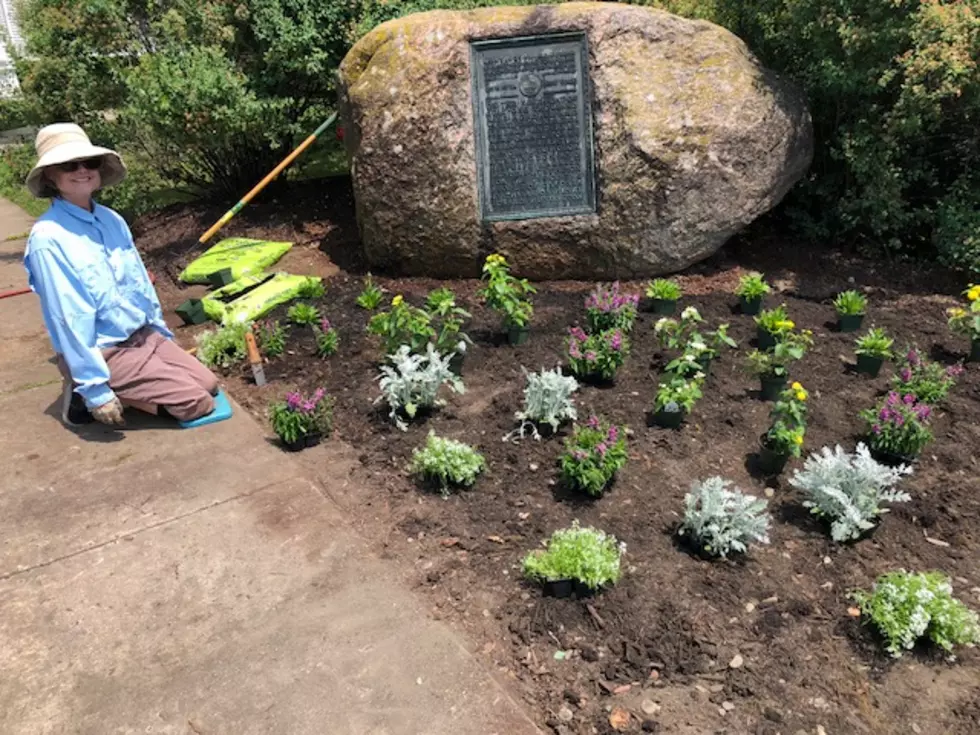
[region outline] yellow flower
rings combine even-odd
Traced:
[[[948,309],[948,315],[953,318],[960,318],[964,316],[966,312],[963,308],[956,307]]]
[[[964,292],[968,301],[972,302],[977,301],[980,297],[980,285],[971,284],[965,292]]]
[[[402,305],[403,301],[403,295],[399,294],[392,299],[392,306],[398,307]]]
[[[804,403],[807,399],[808,395],[806,391],[801,390],[801,391],[796,392],[796,399]]]
[[[790,330],[795,327],[795,323],[791,320],[780,320],[775,323],[775,327],[780,330]]]
[[[791,388],[795,391],[802,391],[803,387],[800,382],[793,382],[791,386]]]
[[[798,445],[802,445],[804,440],[802,435],[798,434],[796,435],[795,435],[793,439],[794,443]]]
[[[506,259],[501,254],[494,253],[487,257],[486,262],[488,264],[506,264]]]

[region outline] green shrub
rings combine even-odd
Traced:
[[[485,467],[485,460],[474,448],[460,441],[436,436],[434,432],[430,431],[425,445],[422,449],[414,448],[410,471],[426,480],[437,482],[443,495],[448,495],[450,486],[472,486]]]

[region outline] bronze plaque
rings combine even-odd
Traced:
[[[595,185],[593,135],[587,40],[582,32],[473,42],[471,56],[477,168],[481,210],[483,220],[509,220],[593,213],[595,209]]]

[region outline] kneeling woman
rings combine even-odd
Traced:
[[[116,212],[93,201],[92,194],[101,188],[121,182],[127,172],[117,152],[93,146],[81,128],[73,124],[54,124],[39,130],[36,141],[38,160],[27,179],[27,187],[35,196],[52,198],[50,209],[37,220],[29,237],[24,259],[30,286],[40,297],[45,324],[65,379],[62,410],[63,421],[72,425],[93,419],[108,425],[123,425],[123,406],[131,406],[155,414],[162,408],[179,421],[195,419],[212,412],[218,385],[214,375],[172,341],[173,335],[164,321],[160,304],[124,219]]]

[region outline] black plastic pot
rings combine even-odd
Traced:
[[[739,300],[739,304],[741,312],[747,315],[754,316],[758,314],[762,307],[763,297],[761,296],[750,299],[740,295]]]
[[[865,315],[863,314],[852,315],[838,314],[838,328],[841,333],[854,332],[860,329]]]
[[[657,299],[655,298],[651,300],[651,309],[653,313],[663,316],[668,316],[673,315],[676,311],[677,300]]]
[[[653,424],[664,428],[677,429],[682,425],[686,416],[686,412],[684,410],[671,412],[660,410],[652,413],[651,418]]]
[[[543,583],[543,595],[558,598],[567,598],[572,595],[574,587],[574,582],[570,579],[547,581]]]
[[[757,338],[758,348],[761,350],[768,350],[775,347],[777,340],[775,335],[762,327],[758,325],[757,330]]]
[[[508,340],[509,344],[516,346],[525,344],[529,340],[530,328],[526,325],[522,326],[512,325],[508,325],[507,332]]]
[[[774,401],[778,399],[781,392],[785,389],[788,379],[786,376],[760,376],[761,392],[762,399],[768,401]]]
[[[313,433],[299,437],[295,442],[289,442],[281,441],[286,451],[295,452],[301,451],[306,448],[315,446],[320,443],[322,436],[320,433]]]
[[[774,476],[780,474],[783,470],[789,459],[790,455],[775,451],[767,446],[765,442],[765,433],[760,437],[759,464],[759,470],[768,476]]]
[[[577,598],[581,599],[582,598],[594,597],[600,590],[592,588],[578,580],[573,580],[573,589]]]
[[[900,465],[913,465],[917,460],[916,456],[909,455],[892,452],[887,450],[877,449],[873,447],[869,447],[869,452],[874,459],[881,463],[891,467],[896,467]]]
[[[235,280],[231,268],[226,268],[212,273],[207,276],[208,283],[213,287],[217,289],[229,284]]]
[[[703,357],[696,360],[701,367],[702,372],[707,376],[710,374],[711,366],[713,361],[713,357]]]
[[[969,356],[969,361],[980,362],[980,339],[973,339],[971,342],[971,350]]]
[[[856,369],[858,373],[866,374],[872,377],[877,377],[884,362],[884,358],[861,354],[857,356]]]
[[[450,371],[457,375],[462,375],[463,367],[465,359],[465,353],[460,353],[456,352],[450,359],[449,366]]]
[[[189,299],[176,308],[176,312],[181,318],[185,325],[205,323],[209,319],[204,309],[203,302],[199,299]]]

